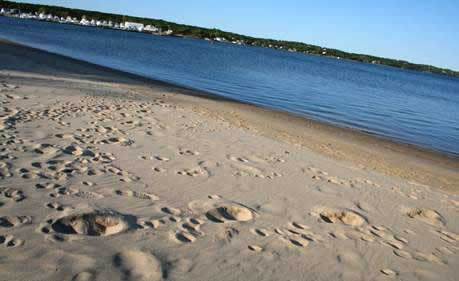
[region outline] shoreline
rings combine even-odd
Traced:
[[[221,115],[243,126],[257,131],[261,134],[273,138],[298,144],[338,160],[348,160],[372,170],[382,171],[391,175],[396,175],[406,178],[412,178],[410,168],[417,169],[421,167],[437,170],[434,174],[449,174],[459,171],[459,163],[457,155],[450,154],[399,141],[395,139],[368,133],[352,128],[344,127],[297,114],[245,103],[237,100],[198,90],[153,79],[53,53],[3,39],[0,39],[0,48],[5,52],[25,53],[39,61],[48,59],[56,62],[56,69],[50,69],[51,73],[74,78],[80,74],[84,75],[89,69],[98,75],[91,77],[83,77],[96,82],[104,82],[138,86],[152,90],[166,91],[171,96],[167,99],[186,107],[193,107],[198,111],[204,108],[212,115]],[[424,184],[431,184],[435,181],[436,175],[413,177]],[[398,168],[396,173],[389,167],[392,165],[399,166],[400,162],[410,163],[403,173]],[[450,181],[441,184],[442,188],[458,191],[455,183]],[[68,63],[73,66],[65,67]],[[452,177],[459,180],[459,176]],[[364,155],[370,157],[360,157]]]
[[[140,81],[144,83],[157,84],[154,86],[160,86],[165,87],[169,90],[177,91],[182,94],[205,98],[214,100],[218,100],[230,102],[237,104],[241,104],[277,113],[282,114],[296,118],[304,119],[305,122],[315,122],[322,126],[329,127],[332,129],[346,130],[358,134],[372,138],[373,137],[392,143],[405,146],[410,147],[416,150],[437,154],[449,158],[459,160],[459,153],[449,152],[408,142],[395,137],[386,136],[352,127],[318,119],[306,114],[301,114],[278,109],[267,106],[257,105],[232,98],[223,96],[213,93],[191,87],[185,86],[151,78],[137,74],[124,71],[89,62],[84,60],[76,59],[68,56],[55,53],[5,39],[0,38],[0,43],[12,44],[40,52],[55,56],[59,56],[72,61],[77,64],[81,64],[82,63],[102,71],[105,70],[121,75],[128,76],[128,78]]]

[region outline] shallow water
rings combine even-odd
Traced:
[[[0,37],[52,52],[155,79],[213,93],[249,103],[291,112],[338,125],[352,128],[451,154],[459,155],[459,79],[436,75],[401,70],[387,67],[268,49],[220,43],[212,44],[204,40],[185,39],[86,27],[0,17]]]

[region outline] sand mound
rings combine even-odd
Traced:
[[[252,211],[245,207],[236,205],[230,205],[228,206],[222,206],[207,212],[207,215],[211,220],[219,222],[232,221],[248,221],[252,220],[254,216]]]
[[[443,217],[437,212],[433,210],[423,208],[425,209],[416,209],[412,210],[406,214],[411,218],[414,218],[431,225],[445,225],[445,221]]]
[[[322,220],[328,223],[338,223],[340,222],[347,225],[355,226],[359,226],[365,223],[365,219],[363,217],[356,213],[351,211],[345,210],[338,210],[328,209],[321,212],[320,216]]]
[[[114,260],[115,265],[121,270],[124,276],[124,280],[136,280],[149,281],[162,280],[162,273],[161,264],[157,258],[153,255],[145,253],[140,251],[134,250],[130,250],[118,254]]]
[[[96,212],[65,217],[58,220],[52,224],[52,227],[56,232],[66,234],[76,234],[92,236],[106,236],[122,232],[128,229],[129,225],[126,219],[121,215],[110,213],[101,213]]]

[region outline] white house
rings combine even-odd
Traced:
[[[132,30],[142,32],[144,29],[144,24],[131,22],[125,22],[124,27],[128,30]]]
[[[43,13],[40,13],[39,15],[39,19],[43,19],[42,20],[46,19],[47,15]]]
[[[3,8],[0,10],[0,14],[5,14],[6,12],[4,8]]]
[[[155,33],[159,31],[159,29],[154,26],[150,25],[146,25],[148,26],[145,26],[144,31],[150,32],[154,32]]]
[[[83,18],[80,22],[81,25],[85,25],[86,26],[90,25],[90,22],[85,18]]]

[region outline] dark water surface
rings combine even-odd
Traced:
[[[349,127],[447,153],[459,155],[459,79],[401,70],[387,67],[253,47],[235,45],[223,43],[212,44],[207,41],[156,36],[111,30],[0,17],[0,37],[44,50],[147,77],[213,93],[245,102],[295,113],[341,126]]]

